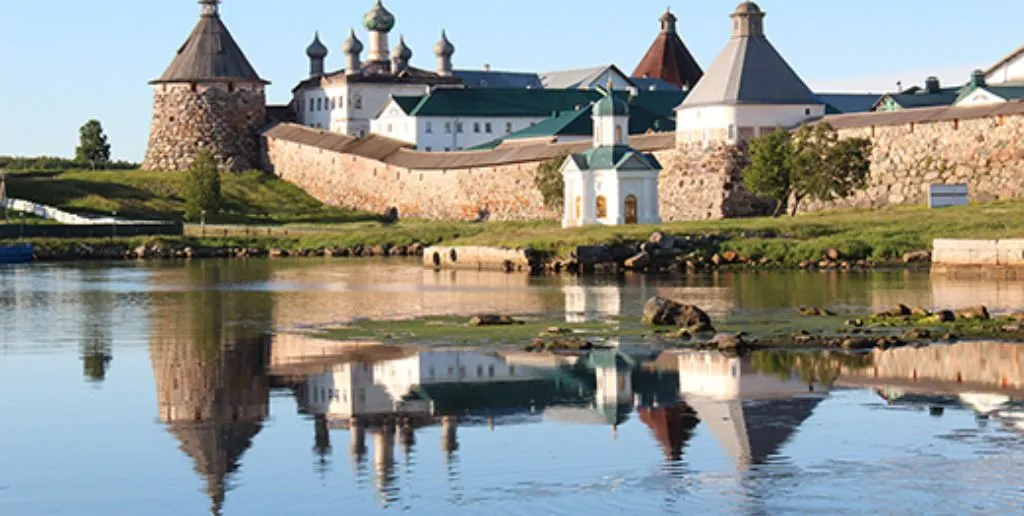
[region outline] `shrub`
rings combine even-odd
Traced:
[[[204,149],[200,151],[188,170],[186,176],[185,195],[186,199],[184,216],[186,220],[195,221],[200,219],[204,211],[214,213],[220,209],[222,203],[220,177],[216,160],[209,150]]]

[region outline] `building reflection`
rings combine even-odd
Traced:
[[[154,328],[150,351],[157,392],[158,417],[180,444],[179,448],[193,460],[196,473],[203,479],[212,514],[221,514],[233,474],[239,470],[242,455],[248,450],[268,415],[269,385],[266,369],[270,340],[257,324],[248,324],[244,321],[267,321],[271,316],[270,298],[265,294],[203,288],[210,284],[230,284],[235,281],[257,281],[265,270],[259,266],[225,268],[211,262],[208,266],[190,267],[182,291],[154,297]]]

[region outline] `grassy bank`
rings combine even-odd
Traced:
[[[54,206],[71,212],[108,215],[116,211],[119,217],[170,220],[180,220],[184,209],[185,172],[115,171],[74,171],[58,172],[17,172],[9,175],[7,181],[8,196]],[[233,174],[222,174],[222,193],[225,201],[222,213],[208,214],[207,221],[213,223],[268,224],[313,223],[339,223],[372,219],[373,215],[336,208],[327,207],[298,188],[271,175],[256,171]]]
[[[825,249],[838,249],[846,259],[898,260],[906,252],[930,248],[934,238],[999,238],[1024,237],[1024,202],[999,202],[936,210],[919,207],[899,207],[873,211],[849,210],[774,219],[760,218],[671,223],[654,226],[591,227],[563,230],[555,224],[520,225],[513,224],[488,226],[488,230],[456,239],[456,244],[530,248],[563,254],[577,245],[604,244],[646,240],[653,231],[658,230],[674,235],[714,234],[726,237],[724,242],[707,252],[733,251],[753,259],[767,258],[778,263],[794,264],[804,260],[818,260]]]

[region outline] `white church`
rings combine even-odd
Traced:
[[[657,224],[661,222],[658,204],[658,177],[662,167],[653,155],[639,152],[628,145],[629,105],[610,88],[604,90],[604,97],[591,108],[594,122],[593,147],[584,152],[568,156],[561,169],[564,182],[564,203],[563,228],[578,227],[588,225]]]

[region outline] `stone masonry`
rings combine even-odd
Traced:
[[[945,120],[925,123],[839,129],[840,137],[866,137],[874,142],[871,172],[867,188],[846,199],[828,203],[807,202],[801,211],[807,212],[841,208],[879,208],[892,205],[910,204],[927,205],[928,184],[968,184],[970,201],[975,202],[1024,198],[1024,115],[1017,114],[958,120]]]
[[[543,197],[534,184],[534,175],[539,163],[531,162],[472,168],[419,170],[396,166],[372,159],[278,139],[266,138],[267,157],[276,175],[299,186],[314,197],[328,204],[379,213],[390,207],[396,207],[401,217],[447,220],[476,220],[483,209],[489,212],[490,220],[511,221],[556,220],[561,214],[543,207]]]
[[[265,94],[263,85],[258,83],[250,84],[215,83],[211,84],[160,84],[155,86],[153,116],[148,147],[142,168],[148,170],[182,170],[188,168],[201,148],[211,149],[224,171],[239,171],[258,168],[260,163],[259,131],[266,122]]]
[[[681,144],[675,149],[655,153],[664,168],[659,178],[659,195],[661,215],[664,221],[703,220],[750,216],[764,213],[765,207],[759,200],[742,187],[742,172],[748,161],[744,146],[715,143],[705,147],[699,144]]]

